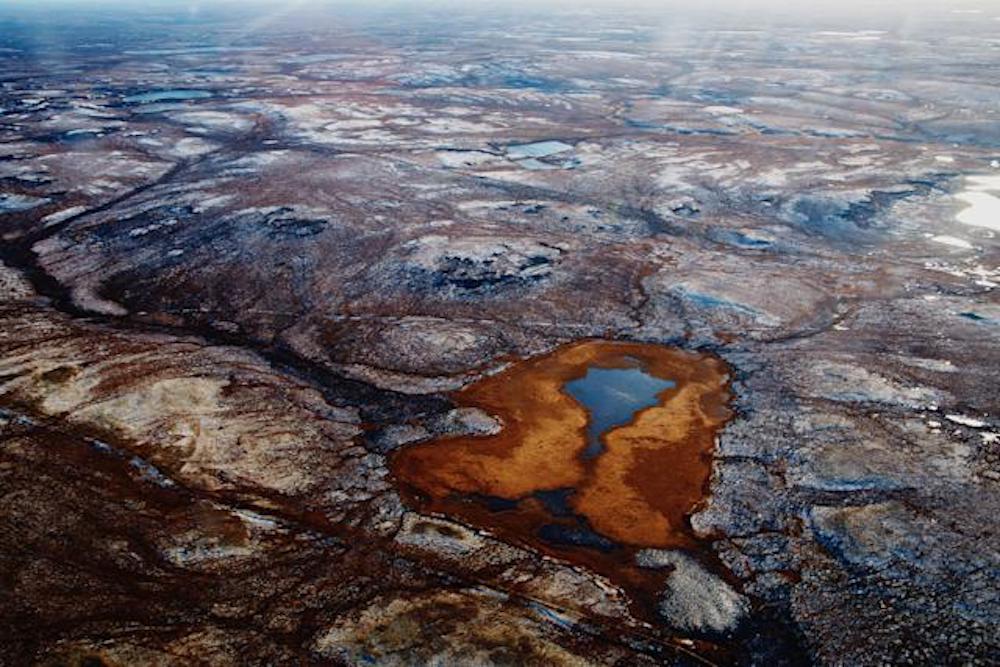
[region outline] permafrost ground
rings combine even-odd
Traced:
[[[1000,651],[998,579],[1000,284],[1000,11],[954,12],[946,6],[906,21],[595,11],[505,12],[301,9],[270,16],[248,10],[39,12],[7,6],[0,22],[0,664],[417,664],[992,663]],[[545,483],[547,495],[428,499],[392,473],[390,463],[459,442],[507,443],[515,421],[461,399],[579,341],[604,339],[717,365],[731,395],[678,542],[636,536],[634,516]],[[581,467],[624,461],[600,492],[623,507],[655,508],[636,491],[672,459],[625,450],[609,430],[602,453]],[[559,434],[574,448],[587,440],[586,415],[567,394],[550,394],[575,423]],[[625,424],[655,451],[674,428],[645,429],[670,400]],[[504,512],[543,512],[566,530],[527,533]],[[421,477],[477,492],[451,461]],[[538,482],[509,472],[489,484]]]

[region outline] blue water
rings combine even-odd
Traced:
[[[659,404],[658,394],[677,385],[673,382],[658,378],[647,373],[640,368],[602,368],[590,367],[584,377],[568,382],[565,386],[567,392],[587,409],[590,415],[590,424],[588,430],[588,444],[584,454],[584,458],[593,458],[603,451],[601,436],[614,428],[629,423],[639,411]]]
[[[512,159],[517,160],[527,158],[543,158],[572,150],[574,146],[560,141],[550,140],[525,144],[508,145],[506,148],[507,155]]]
[[[177,90],[159,90],[146,92],[128,96],[122,100],[127,103],[146,103],[164,101],[170,101],[196,99],[211,97],[211,92],[200,90]]]

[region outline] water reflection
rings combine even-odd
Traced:
[[[676,386],[675,382],[652,376],[639,367],[629,368],[604,368],[590,367],[584,377],[568,382],[565,386],[567,392],[583,405],[590,412],[590,422],[587,433],[588,443],[583,455],[587,459],[595,457],[603,451],[601,436],[614,427],[628,424],[639,411],[658,404],[661,392]]]

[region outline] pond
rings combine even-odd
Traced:
[[[716,434],[729,418],[728,367],[717,357],[656,345],[589,340],[560,347],[550,354],[517,362],[498,374],[485,377],[453,395],[457,405],[479,408],[499,418],[504,427],[495,435],[446,437],[399,449],[391,460],[392,473],[406,503],[420,511],[445,514],[487,529],[507,539],[589,567],[615,580],[628,571],[637,550],[645,547],[699,549],[700,543],[689,528],[688,516],[704,500],[710,476]]]
[[[573,149],[572,145],[559,141],[551,140],[531,143],[510,145],[506,147],[506,151],[507,155],[510,159],[517,160],[525,158],[543,158],[569,151]]]
[[[166,101],[178,101],[208,98],[212,96],[212,93],[202,90],[196,90],[176,89],[174,90],[161,90],[149,91],[128,96],[122,99],[127,103],[135,103],[142,104]]]
[[[659,393],[676,386],[674,382],[661,379],[651,375],[638,366],[633,368],[610,368],[590,367],[584,377],[565,383],[566,391],[589,410],[588,442],[583,454],[584,458],[594,458],[604,449],[599,438],[612,428],[630,423],[640,410],[655,406],[660,402]]]

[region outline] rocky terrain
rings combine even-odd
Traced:
[[[1000,653],[1000,261],[1000,10],[948,5],[905,17],[632,11],[571,6],[504,10],[293,5],[256,7],[45,9],[0,4],[0,665],[582,664],[995,664]],[[726,370],[730,402],[705,461],[709,481],[686,515],[683,541],[631,542],[619,577],[593,555],[626,533],[604,507],[600,541],[523,539],[489,516],[421,503],[392,471],[392,459],[445,441],[507,442],[513,419],[461,400],[500,374],[583,340],[643,344],[651,355],[691,355]]]

